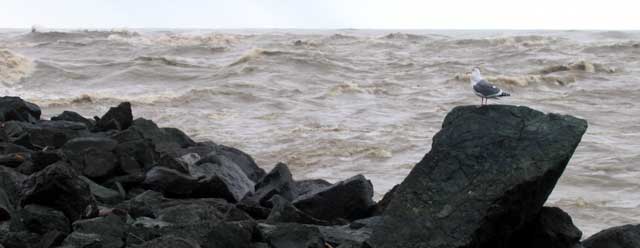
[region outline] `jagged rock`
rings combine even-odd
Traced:
[[[160,221],[177,224],[185,224],[203,222],[218,222],[224,218],[224,214],[219,211],[215,207],[205,204],[195,202],[190,204],[181,204],[164,208],[157,212],[157,219]]]
[[[195,142],[180,130],[173,128],[160,128],[152,121],[141,118],[137,118],[133,123],[130,129],[137,131],[143,138],[151,141],[154,145],[155,151],[165,153],[175,157],[179,157],[189,152],[184,152],[184,148],[195,145]]]
[[[12,153],[10,154],[0,155],[0,165],[9,167],[14,168],[15,168],[27,161],[27,158],[28,154],[20,153]]]
[[[317,227],[293,223],[284,223],[279,225],[258,224],[258,229],[262,238],[273,248],[325,248],[325,242],[323,237]]]
[[[120,170],[128,174],[137,174],[146,172],[155,166],[158,157],[153,144],[151,141],[143,139],[137,139],[139,140],[128,141],[118,144],[115,149],[115,153],[120,163]]]
[[[123,217],[111,214],[103,217],[98,217],[90,219],[80,220],[73,223],[73,229],[74,231],[69,237],[76,235],[76,237],[82,237],[81,243],[87,242],[93,245],[99,244],[103,248],[120,248],[124,246],[124,239],[127,231],[126,224]],[[68,243],[66,239],[64,243]]]
[[[69,140],[74,138],[88,135],[89,132],[85,125],[77,122],[59,121],[40,121],[34,124],[23,122],[10,121],[5,123],[5,133],[7,134],[9,141],[30,148],[36,148],[40,149],[51,148],[57,148],[61,147]]]
[[[145,242],[139,245],[129,246],[132,248],[199,248],[201,247],[195,240],[182,238],[171,235],[160,237]]]
[[[254,184],[235,163],[223,156],[217,156],[214,164],[209,162],[203,163],[199,162],[189,167],[189,170],[192,177],[199,178],[199,185],[195,194],[200,197],[216,197],[223,198],[231,202],[238,202],[249,193],[253,193],[254,189]]]
[[[0,188],[0,222],[6,221],[11,219],[11,215],[14,210],[14,206],[12,202],[10,200],[4,189]]]
[[[272,203],[273,207],[269,215],[266,220],[266,223],[296,223],[307,224],[326,225],[330,223],[317,219],[297,209],[293,205],[289,200],[285,199],[279,195],[274,195],[270,201]]]
[[[13,121],[30,122],[32,123],[38,121],[40,118],[41,112],[40,108],[36,105],[32,103],[25,101],[18,97],[5,96],[0,98],[0,122]]]
[[[582,244],[584,248],[635,248],[640,247],[640,225],[624,225],[610,228],[599,232],[584,240],[583,240]]]
[[[160,192],[168,196],[175,197],[180,197],[182,198],[192,196],[200,185],[198,179],[175,170],[157,166],[159,167],[154,167],[146,173],[146,177],[143,183],[147,189],[149,189]]]
[[[389,204],[397,191],[399,187],[399,185],[395,185],[394,187],[385,194],[381,200],[377,203],[374,215],[379,215],[383,214]]]
[[[63,242],[63,247],[68,248],[66,247],[73,248],[102,248],[102,239],[101,235],[93,233],[72,232],[71,234],[67,236]]]
[[[40,205],[30,204],[20,210],[20,220],[28,231],[42,235],[43,235],[51,231],[58,231],[64,234],[67,234],[71,232],[71,224],[63,212],[52,208]]]
[[[22,155],[28,159],[22,163],[17,169],[21,173],[26,175],[30,175],[43,169],[47,166],[56,162],[62,159],[60,153],[57,151],[36,151],[30,154]]]
[[[570,216],[559,208],[555,207],[543,207],[536,217],[531,221],[525,225],[523,229],[517,231],[510,239],[508,247],[535,248],[539,247],[558,248],[572,248],[579,244],[583,233],[574,225]]]
[[[146,191],[127,201],[121,203],[117,205],[117,208],[126,210],[133,218],[138,218],[143,216],[155,218],[163,214],[166,215],[162,219],[173,218],[166,216],[167,212],[165,209],[178,206],[189,208],[194,204],[193,208],[209,209],[207,213],[216,214],[210,218],[214,218],[229,221],[248,220],[252,219],[248,215],[234,205],[229,203],[222,199],[209,198],[189,199],[171,199],[163,197],[161,193],[153,191]],[[217,211],[210,210],[209,207],[214,207]],[[195,210],[195,212],[199,212],[199,210]],[[209,218],[205,216],[204,218]]]
[[[90,178],[102,178],[110,176],[114,174],[118,166],[116,157],[113,152],[118,144],[115,140],[103,137],[80,137],[68,141],[62,148],[64,154],[70,162],[72,166],[83,174]]]
[[[37,204],[52,207],[65,213],[66,217],[71,221],[75,221],[84,217],[91,217],[96,215],[98,210],[95,199],[92,194],[89,185],[80,179],[75,171],[67,164],[63,162],[58,162],[47,167],[23,180],[20,186],[21,204],[23,206],[30,204]]]
[[[8,167],[0,166],[0,192],[2,199],[2,208],[8,211],[15,209],[19,202],[19,186],[26,178],[26,176]]]
[[[75,112],[71,111],[63,111],[62,113],[58,115],[51,118],[51,120],[56,121],[68,121],[75,122],[84,123],[87,128],[91,128],[94,124],[95,123]]]
[[[133,119],[131,108],[131,104],[128,102],[124,102],[115,107],[111,107],[105,115],[100,118],[96,120],[95,127],[95,131],[116,130],[124,130],[128,128],[132,125]]]
[[[525,107],[490,105],[481,107],[473,106],[456,107],[446,117],[440,132],[434,136],[432,149],[413,169],[406,179],[402,182],[383,215],[384,224],[375,229],[372,237],[368,242],[373,248],[396,247],[503,247],[514,231],[520,229],[538,213],[567,164],[587,127],[586,121],[569,116],[542,113]]]
[[[329,187],[333,184],[325,180],[321,179],[312,179],[310,180],[302,180],[293,182],[293,186],[292,186],[294,195],[294,199],[302,195],[304,195],[310,193],[310,192],[319,191]]]
[[[293,202],[294,206],[316,218],[324,220],[346,219],[353,220],[363,218],[370,216],[375,204],[372,199],[373,195],[373,187],[370,181],[361,175],[358,175],[337,183],[329,187],[319,191],[311,192],[305,195],[299,197]]]
[[[103,186],[94,182],[88,178],[82,176],[78,177],[83,181],[89,185],[90,190],[92,194],[99,202],[109,204],[115,204],[121,202],[123,198],[120,192],[114,190]]]
[[[162,154],[159,159],[158,164],[157,166],[161,166],[164,167],[178,171],[182,173],[189,173],[188,170],[188,165],[181,160],[173,157],[167,154]]]
[[[347,225],[343,226],[316,226],[324,238],[326,242],[332,245],[332,247],[336,247],[343,244],[348,244],[355,245],[360,244],[356,247],[361,247],[364,242],[370,237],[373,231],[371,227],[365,227],[357,229],[352,229]]]
[[[226,157],[239,166],[246,175],[250,179],[254,182],[258,182],[266,173],[263,169],[259,167],[251,156],[235,148],[222,145],[217,145],[215,150],[216,154]]]
[[[56,230],[53,230],[48,232],[43,235],[42,236],[36,247],[59,247],[67,236],[67,234]]]
[[[294,197],[294,194],[292,189],[293,179],[290,171],[286,165],[282,163],[279,163],[255,185],[255,193],[248,196],[242,201],[246,201],[250,204],[252,203],[267,207],[271,207],[271,203],[268,201],[275,195],[279,195],[288,201],[292,201]]]

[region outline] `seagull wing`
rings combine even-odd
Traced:
[[[473,87],[474,91],[483,96],[488,98],[495,97],[501,94],[502,90],[490,83],[483,79],[483,80],[478,81]]]

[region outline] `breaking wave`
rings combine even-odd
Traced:
[[[22,79],[30,75],[34,68],[34,63],[30,60],[22,56],[12,52],[8,50],[0,49],[0,82],[6,86],[13,86]]]

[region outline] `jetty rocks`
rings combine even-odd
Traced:
[[[113,107],[101,117],[87,118],[68,110],[44,121],[39,106],[16,97],[0,97],[0,248],[93,247],[113,248],[134,247],[288,248],[467,247],[581,247],[582,232],[573,225],[570,216],[558,208],[543,206],[570,159],[587,127],[586,121],[566,115],[546,114],[524,107],[494,105],[457,107],[448,114],[441,130],[433,139],[432,149],[414,168],[405,180],[378,202],[373,201],[373,184],[360,174],[333,184],[323,180],[294,180],[286,164],[279,163],[269,172],[263,170],[251,156],[237,149],[209,141],[197,142],[178,129],[158,127],[153,121],[134,117],[130,104],[125,102]],[[599,244],[638,244],[628,239],[638,239],[636,226],[608,230],[589,239],[583,247],[606,247]]]

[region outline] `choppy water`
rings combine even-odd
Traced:
[[[135,116],[153,119],[161,125],[178,127],[200,140],[207,139],[241,148],[254,156],[259,164],[268,169],[280,161],[287,163],[297,178],[323,178],[335,181],[360,173],[372,180],[378,197],[403,179],[412,167],[430,149],[431,137],[438,131],[445,114],[454,106],[479,103],[479,98],[472,94],[465,73],[475,66],[483,68],[485,76],[512,93],[512,97],[505,99],[500,103],[525,105],[545,111],[576,115],[589,120],[590,128],[547,204],[562,207],[569,212],[578,226],[588,235],[609,226],[640,222],[640,83],[640,33],[603,31],[372,31],[350,30],[318,31],[283,30],[224,30],[51,31],[32,33],[27,30],[0,30],[0,94],[21,96],[40,105],[46,118],[70,109],[87,116],[101,115],[111,106],[125,100],[132,102]]]

